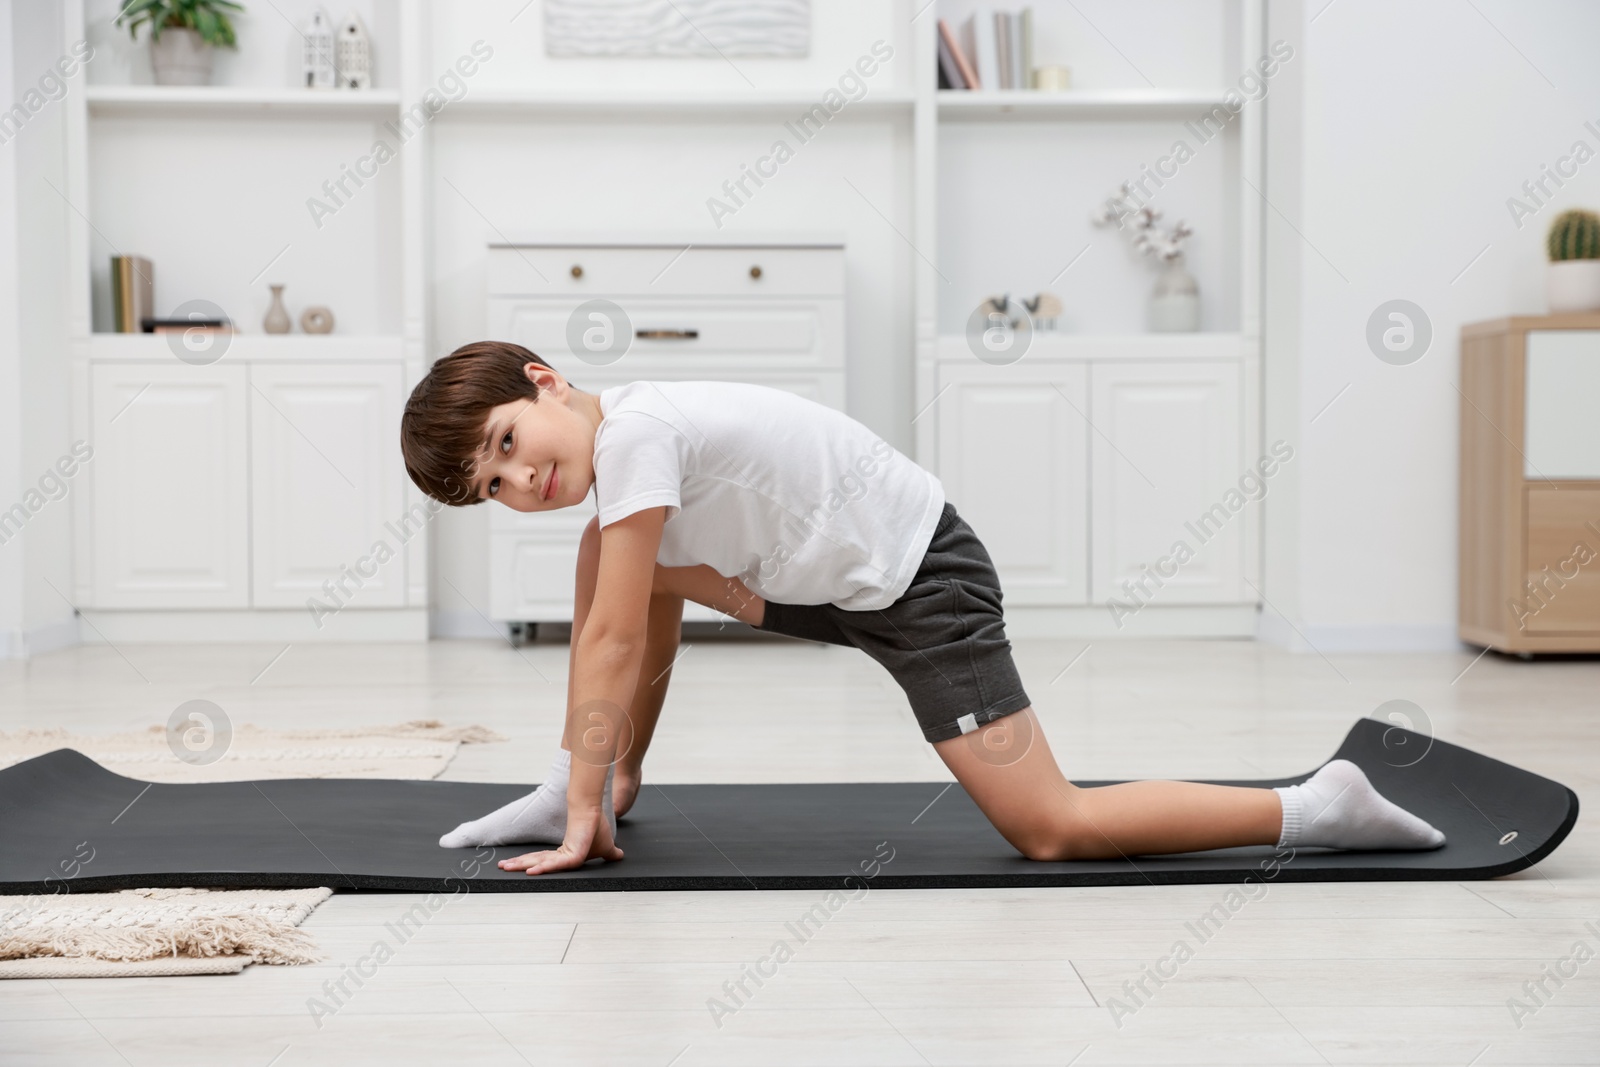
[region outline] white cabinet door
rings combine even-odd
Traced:
[[[1527,333],[1526,352],[1525,445],[1525,477],[1529,480],[1562,479],[1600,480],[1600,419],[1595,418],[1595,400],[1600,397],[1600,330],[1532,330]]]
[[[235,608],[248,606],[248,493],[246,371],[242,366],[189,366],[173,360],[160,364],[122,363],[93,365],[91,411],[93,458],[92,525],[94,606],[104,608]]]
[[[254,364],[250,369],[253,483],[253,602],[255,607],[304,607],[310,597],[329,607],[373,608],[405,604],[405,563],[399,524],[403,509],[403,468],[399,455],[402,367],[385,363],[317,364]],[[324,588],[331,581],[335,596]]]
[[[1092,598],[1097,603],[1145,604],[1236,603],[1252,599],[1243,583],[1244,524],[1257,520],[1253,501],[1239,488],[1244,471],[1241,420],[1241,370],[1236,362],[1188,361],[1181,362],[1093,363],[1090,368],[1091,421]]]
[[[1070,605],[1087,603],[1087,427],[1084,416],[1089,405],[1084,364],[1021,363],[1009,366],[941,365],[938,395],[931,413],[938,419],[938,472],[948,498],[978,534],[994,562],[1008,603],[1027,605]]]

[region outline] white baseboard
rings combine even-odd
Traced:
[[[338,642],[426,642],[428,638],[428,614],[426,609],[349,609],[323,617],[319,628],[305,609],[261,610],[171,610],[121,611],[81,609],[83,644],[158,643],[229,643],[333,641]]]
[[[1259,642],[1293,652],[1312,652],[1311,647],[1297,628],[1300,624],[1288,619],[1264,604],[1259,615],[1256,637]]]
[[[18,659],[45,654],[82,643],[79,632],[78,619],[74,617],[25,631],[8,631],[0,634],[0,659]]]
[[[25,633],[24,638],[23,654],[28,656],[44,654],[62,649],[76,646],[82,643],[80,619],[76,615],[45,626],[37,627]]]
[[[1107,606],[1048,607],[1024,605],[1003,607],[1008,638],[1069,638],[1088,637],[1114,639],[1191,638],[1253,638],[1256,633],[1257,608],[1253,605],[1152,605],[1121,619],[1121,627]]]
[[[1261,614],[1257,638],[1264,643],[1298,653],[1344,654],[1442,652],[1456,652],[1463,647],[1454,624],[1320,624],[1289,620],[1265,607]]]
[[[452,611],[436,610],[429,613],[428,625],[430,637],[438,639],[468,639],[505,638],[508,632],[506,623],[486,620],[484,616],[474,611]]]
[[[1313,624],[1300,626],[1307,640],[1321,653],[1428,652],[1459,652],[1463,646],[1457,634],[1457,626],[1452,624]]]

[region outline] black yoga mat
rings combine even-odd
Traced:
[[[148,887],[312,887],[405,891],[590,891],[1012,887],[1287,881],[1482,879],[1513,873],[1544,859],[1575,824],[1579,801],[1570,788],[1463,748],[1363,718],[1335,754],[1360,765],[1381,793],[1445,831],[1448,845],[1429,852],[1342,852],[1256,847],[1110,861],[1036,862],[1023,859],[996,832],[959,785],[941,783],[646,785],[618,833],[625,860],[535,877],[499,870],[494,861],[532,850],[530,846],[453,850],[438,847],[439,834],[529,792],[531,785],[382,780],[286,779],[204,784],[148,784],[110,772],[74,750],[61,749],[0,771],[0,890],[7,894]],[[1302,782],[1311,772],[1294,778],[1223,784],[1271,786]]]

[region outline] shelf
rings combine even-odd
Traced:
[[[691,91],[673,90],[647,94],[599,89],[563,90],[491,91],[473,92],[439,112],[437,119],[472,117],[519,118],[530,119],[607,116],[616,117],[673,115],[719,119],[735,116],[774,118],[797,118],[819,103],[831,86],[813,90],[787,90],[772,92]],[[877,91],[869,89],[865,96],[849,103],[832,118],[875,117],[902,112],[909,115],[914,97],[910,91],[885,88]]]
[[[939,90],[937,95],[940,118],[944,121],[1041,121],[1098,118],[1139,118],[1192,117],[1204,114],[1212,107],[1222,105],[1226,90],[1200,91],[1145,89],[1112,90],[1029,91],[1025,90]]]
[[[390,120],[398,115],[399,93],[395,90],[313,90],[204,86],[89,85],[87,99],[90,115],[126,117],[270,115],[276,117]]]
[[[401,360],[404,354],[403,338],[398,335],[329,335],[238,333],[233,335],[223,360],[227,362],[249,361],[298,362],[362,362]],[[88,336],[87,357],[96,361],[164,361],[175,359],[165,334],[94,333]]]
[[[1238,360],[1253,354],[1255,346],[1238,333],[1218,332],[1116,334],[1077,334],[1059,331],[1038,330],[1021,362],[1045,360],[1059,361],[1194,360]],[[940,363],[976,361],[963,336],[944,334],[937,339],[936,358]],[[999,365],[996,370],[1003,372],[1006,365]]]

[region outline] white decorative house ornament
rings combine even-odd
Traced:
[[[544,34],[546,53],[551,56],[762,56],[805,57],[809,52],[810,0],[544,0]]]
[[[340,88],[353,89],[370,89],[372,85],[370,40],[365,26],[359,15],[352,11],[338,28],[336,62],[338,84]]]
[[[302,67],[304,87],[316,89],[334,89],[338,83],[336,72],[336,43],[333,23],[325,11],[318,7],[301,30],[303,42]]]

